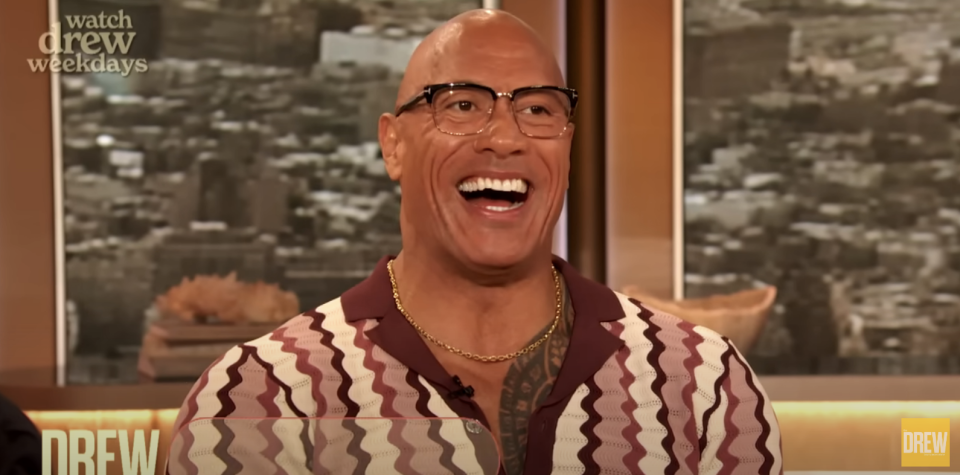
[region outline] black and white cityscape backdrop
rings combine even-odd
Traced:
[[[146,59],[147,71],[59,74],[59,171],[61,182],[62,275],[63,281],[61,356],[66,369],[61,379],[68,384],[120,384],[137,382],[137,356],[146,326],[156,318],[153,301],[185,277],[236,272],[238,280],[274,283],[298,296],[302,311],[334,298],[369,274],[380,256],[399,250],[398,189],[386,176],[377,145],[377,116],[393,109],[399,81],[412,50],[437,25],[463,11],[481,6],[480,0],[56,0],[62,30],[97,30],[97,25],[71,25],[68,16],[123,13],[129,20],[121,29],[137,33],[128,51],[115,53],[116,58]]]
[[[734,291],[762,284],[778,286],[778,299],[761,338],[747,358],[760,374],[950,374],[960,372],[960,64],[960,0],[685,0],[683,6],[683,185],[684,285],[687,298]]]

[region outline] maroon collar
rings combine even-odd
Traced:
[[[569,263],[554,255],[553,262],[561,274],[569,292],[575,316],[570,345],[562,368],[553,390],[544,405],[548,406],[564,400],[601,368],[605,361],[623,345],[623,341],[599,324],[624,318],[625,313],[617,296],[609,288],[583,277]],[[380,260],[372,274],[365,280],[342,295],[341,302],[348,323],[368,319],[380,319],[381,324],[366,333],[371,340],[396,359],[427,379],[452,391],[456,391],[450,376],[437,361],[419,335],[396,308],[386,264],[394,256],[386,256]]]
[[[345,312],[345,317],[348,322],[356,322],[360,320],[393,316],[403,317],[396,308],[386,264],[396,256],[385,256],[378,263],[369,277],[343,294],[341,301]],[[576,317],[598,322],[615,321],[625,316],[618,298],[610,289],[582,276],[566,261],[554,255],[553,264],[559,270],[570,293]]]

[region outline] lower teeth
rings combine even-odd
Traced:
[[[511,210],[516,209],[523,205],[525,202],[516,202],[508,206],[497,206],[489,205],[484,208],[491,211],[502,212]]]

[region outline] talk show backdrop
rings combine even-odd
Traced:
[[[89,66],[106,71],[63,72],[59,78],[59,169],[61,184],[62,271],[66,299],[61,304],[61,355],[67,384],[114,384],[138,382],[138,356],[145,331],[158,317],[154,301],[185,278],[236,273],[237,280],[273,284],[296,295],[300,311],[334,298],[367,275],[381,255],[399,250],[398,188],[386,177],[377,145],[377,117],[392,109],[403,70],[414,47],[439,23],[463,11],[482,6],[480,1],[454,0],[58,0],[61,33],[136,33],[126,52],[121,48],[101,58],[120,67]],[[77,25],[78,15],[120,15],[121,22]],[[97,51],[76,52],[96,62]],[[125,72],[124,62],[144,65]]]
[[[866,1],[808,0],[685,0],[683,7],[683,158],[684,282],[686,297],[696,297],[774,284],[779,290],[777,302],[758,344],[747,356],[754,368],[762,374],[952,374],[960,371],[960,150],[957,145],[960,90],[960,3],[955,0]]]

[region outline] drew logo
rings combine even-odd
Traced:
[[[949,434],[950,430],[950,418],[914,418],[910,419],[901,419],[901,467],[950,467],[950,462],[949,452],[950,446]]]
[[[159,436],[159,430],[151,430],[148,452],[144,430],[135,430],[132,445],[127,430],[72,430],[68,431],[56,430],[42,430],[43,459],[42,464],[42,475],[106,475],[108,462],[116,460],[116,454],[108,450],[108,441],[116,439],[119,446],[120,461],[123,475],[139,475],[155,473]],[[56,442],[57,470],[53,470],[53,456],[52,452],[54,439]],[[80,470],[82,464],[84,469]]]
[[[134,72],[146,72],[149,66],[145,58],[124,58],[107,57],[118,54],[126,56],[129,52],[136,34],[133,30],[132,18],[121,10],[111,14],[102,12],[98,15],[66,15],[68,30],[85,30],[63,32],[61,22],[53,23],[49,31],[39,36],[38,45],[41,52],[50,57],[27,59],[28,65],[33,72],[44,72],[48,70],[55,73],[118,73],[125,77]]]

